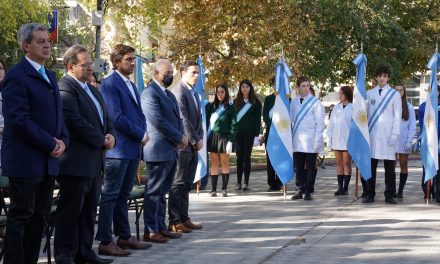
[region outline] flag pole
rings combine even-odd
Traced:
[[[287,184],[283,185],[284,200],[286,200],[287,194]]]
[[[427,185],[427,193],[426,202],[427,206],[429,204],[431,188],[431,180],[428,180]]]
[[[359,170],[357,166],[356,167],[356,176],[355,191],[355,197],[358,198],[359,188],[358,186],[359,182]]]

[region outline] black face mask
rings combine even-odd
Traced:
[[[170,75],[167,74],[166,76],[165,74],[162,81],[165,87],[166,88],[170,86],[173,82],[173,75],[170,74]]]

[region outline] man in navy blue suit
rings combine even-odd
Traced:
[[[21,26],[18,33],[18,40],[25,55],[19,63],[12,67],[6,76],[2,89],[3,105],[2,106],[5,124],[1,152],[3,175],[9,177],[9,187],[11,203],[7,220],[4,250],[5,254],[4,263],[37,263],[40,249],[45,217],[49,214],[52,201],[54,178],[59,172],[58,158],[62,155],[68,142],[68,137],[64,125],[60,97],[55,75],[44,67],[44,63],[51,56],[51,47],[46,26],[40,24],[30,23]]]
[[[146,130],[146,121],[141,106],[140,96],[134,83],[129,80],[129,75],[134,72],[135,49],[127,45],[119,44],[114,47],[110,56],[115,72],[103,81],[100,90],[108,109],[109,116],[115,128],[116,146],[106,153],[106,164],[103,189],[101,194],[98,227],[96,239],[101,241],[98,250],[99,255],[126,256],[130,254],[126,249],[148,249],[152,244],[142,244],[131,236],[128,218],[128,207],[127,202],[133,185],[140,159],[142,147],[149,139]],[[116,244],[112,240],[112,223],[114,228],[114,234],[119,237]]]
[[[174,95],[167,88],[173,83],[173,69],[171,63],[165,59],[160,59],[153,65],[154,75],[153,80],[147,88],[142,92],[142,108],[147,118],[148,129],[151,139],[144,147],[144,157],[150,174],[146,185],[144,197],[144,221],[145,227],[144,240],[159,243],[166,243],[170,239],[181,238],[181,234],[168,231],[165,221],[166,207],[165,194],[170,191],[176,169],[177,152],[177,148],[184,148],[188,143],[188,137],[184,135],[184,128],[179,113],[178,103]]]

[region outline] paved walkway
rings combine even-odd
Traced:
[[[166,244],[154,244],[151,249],[144,251],[132,251],[132,256],[125,258],[115,258],[114,263],[236,263],[304,263],[386,263],[440,263],[440,211],[437,203],[425,204],[420,186],[421,166],[420,161],[410,161],[410,172],[403,199],[396,205],[384,204],[383,168],[379,168],[376,203],[365,205],[354,198],[354,179],[351,183],[349,196],[336,197],[332,194],[336,188],[335,166],[330,166],[319,170],[313,201],[296,200],[291,202],[290,196],[294,188],[293,184],[289,184],[290,193],[285,201],[282,193],[266,193],[266,175],[264,171],[256,171],[251,174],[251,190],[247,192],[236,192],[232,190],[235,184],[235,175],[231,175],[230,196],[226,198],[208,196],[209,191],[203,191],[199,194],[190,194],[190,214],[194,220],[202,222],[205,227],[200,231],[194,231],[178,240],[173,240]]]

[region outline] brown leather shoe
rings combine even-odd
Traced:
[[[200,224],[196,224],[191,221],[192,220],[188,220],[184,222],[183,221],[183,225],[188,228],[193,229],[201,229],[204,227]]]
[[[122,249],[117,245],[113,242],[109,243],[111,244],[106,245],[100,244],[98,248],[98,254],[102,255],[115,256],[127,256],[131,254],[130,252]]]
[[[152,246],[151,244],[141,243],[133,237],[130,237],[130,238],[126,240],[118,238],[120,239],[117,240],[117,244],[120,248],[125,249],[129,248],[131,249],[142,250],[150,248]]]
[[[168,228],[169,231],[171,231],[179,233],[188,233],[192,232],[192,229],[188,228],[182,224],[170,224]]]
[[[167,230],[164,230],[160,232],[161,235],[167,238],[172,239],[177,239],[182,237],[182,234],[174,232],[171,232]]]
[[[163,236],[159,233],[156,232],[152,233],[144,233],[144,241],[148,241],[156,243],[167,243],[169,240],[169,238]]]

